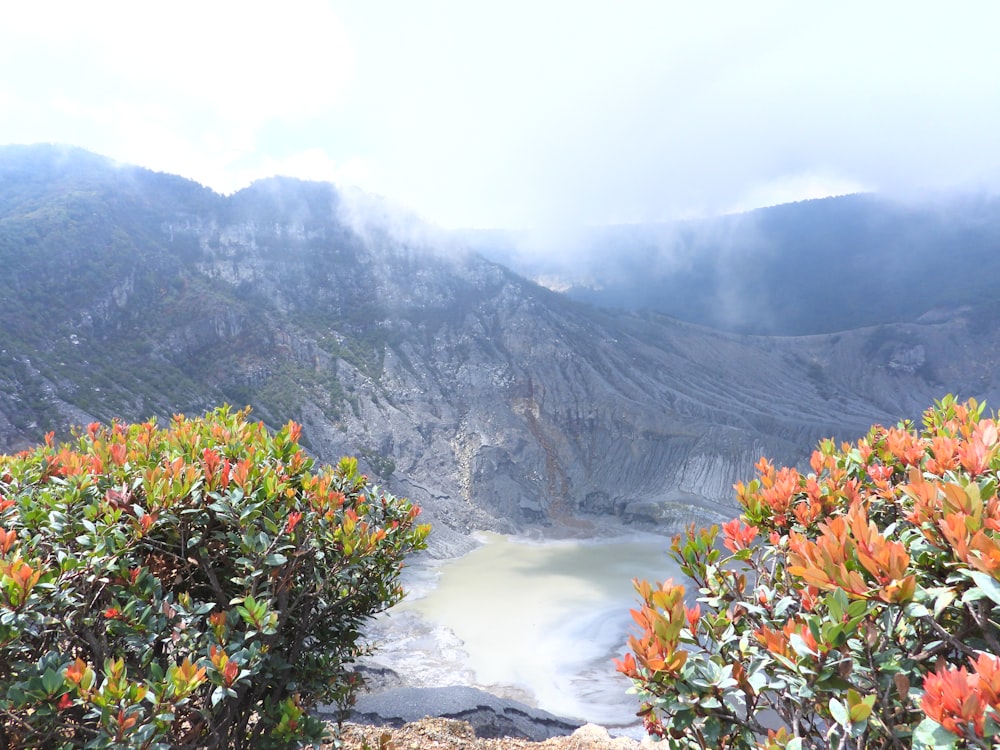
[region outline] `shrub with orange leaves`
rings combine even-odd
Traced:
[[[319,702],[348,706],[358,683],[349,665],[363,649],[359,632],[364,620],[400,600],[399,574],[405,555],[423,547],[428,528],[416,523],[418,509],[367,484],[352,458],[316,471],[298,444],[299,426],[291,423],[276,434],[225,407],[196,420],[177,415],[164,429],[154,423],[91,425],[71,443],[57,446],[51,437],[39,448],[0,458],[0,749],[73,748],[211,749],[288,748],[319,744],[327,725],[308,713]]]
[[[642,699],[641,715],[649,731],[673,749],[936,748],[1000,748],[1000,431],[995,417],[985,417],[983,404],[958,402],[950,395],[925,412],[921,431],[906,422],[888,429],[877,426],[853,445],[822,441],[810,460],[811,473],[759,461],[756,479],[735,488],[744,513],[720,529],[692,529],[674,540],[671,553],[690,580],[687,585],[636,583],[641,605],[632,613],[639,628],[618,668],[632,679]]]

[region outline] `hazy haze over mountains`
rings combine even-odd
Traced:
[[[199,412],[224,402],[249,405],[271,426],[299,419],[310,448],[325,462],[354,453],[377,480],[427,506],[440,552],[460,550],[469,528],[511,529],[596,515],[667,529],[696,516],[701,520],[729,513],[733,482],[747,477],[759,455],[799,463],[820,437],[855,438],[872,423],[914,416],[946,392],[998,400],[994,375],[1000,332],[991,276],[962,271],[964,261],[995,254],[995,245],[971,243],[948,251],[944,269],[933,247],[911,259],[924,273],[884,274],[881,291],[867,300],[868,313],[889,321],[900,314],[894,300],[904,295],[915,312],[903,322],[801,337],[738,336],[679,321],[661,314],[593,308],[534,284],[433,231],[394,218],[326,184],[272,178],[226,198],[180,178],[119,165],[85,152],[47,147],[0,148],[0,409],[0,444],[8,450],[87,421]],[[912,279],[928,277],[947,287],[953,275],[967,305],[936,302],[926,311]],[[891,224],[895,215],[866,200],[806,204],[785,213],[801,222],[799,211],[857,211]],[[982,206],[973,211],[979,239],[995,236]],[[853,315],[850,303],[824,307],[823,318]],[[902,221],[936,221],[918,212]]]
[[[226,194],[275,174],[327,181],[387,196],[441,227],[558,229],[698,217],[863,190],[906,196],[943,188],[999,190],[1000,162],[994,139],[1000,128],[1000,66],[996,65],[994,30],[1000,25],[1000,6],[986,0],[947,5],[896,0],[819,5],[783,0],[695,3],[507,0],[503,3],[301,0],[280,3],[178,0],[167,6],[111,0],[94,3],[53,0],[11,5],[0,28],[0,64],[17,73],[0,81],[0,143],[67,142],[131,163],[186,176]]]
[[[774,335],[801,335],[913,320],[937,307],[950,308],[990,298],[985,287],[969,286],[970,279],[1000,279],[1000,200],[981,193],[939,195],[934,199],[893,200],[870,193],[798,202],[727,216],[681,222],[581,228],[564,233],[482,231],[458,233],[472,246],[490,258],[574,298],[607,307],[656,310],[687,321],[735,332]],[[970,297],[981,290],[983,298]]]

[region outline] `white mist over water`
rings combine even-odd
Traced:
[[[437,581],[430,590],[420,591],[393,611],[404,616],[416,612],[439,633],[412,640],[405,648],[413,659],[413,648],[427,648],[426,658],[452,670],[453,679],[439,684],[466,682],[503,694],[524,696],[525,700],[555,714],[617,727],[634,724],[638,700],[628,693],[629,680],[616,672],[611,659],[623,655],[633,624],[628,610],[637,604],[632,582],[635,577],[656,580],[683,577],[667,555],[669,539],[646,533],[598,540],[528,540],[483,533],[483,546],[461,557],[436,565]],[[454,675],[456,652],[466,671],[464,677]]]

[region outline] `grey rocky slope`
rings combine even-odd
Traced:
[[[439,554],[459,550],[471,528],[513,529],[540,523],[572,524],[582,514],[612,515],[631,522],[673,525],[728,514],[734,482],[747,478],[760,455],[800,463],[820,437],[856,438],[872,424],[912,417],[946,392],[996,399],[997,313],[987,309],[940,310],[918,321],[808,337],[780,338],[727,335],[658,315],[602,311],[569,301],[429,232],[400,226],[326,185],[271,179],[225,199],[177,178],[109,166],[88,154],[83,175],[79,156],[33,151],[16,159],[0,153],[0,249],[9,270],[0,311],[6,322],[0,376],[0,435],[7,450],[90,419],[135,418],[206,409],[223,402],[251,405],[270,424],[299,419],[312,452],[325,462],[354,453],[382,484],[421,503],[438,527],[434,543]],[[47,306],[25,295],[60,289],[67,267],[79,281]]]

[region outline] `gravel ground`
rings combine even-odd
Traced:
[[[639,750],[639,741],[625,737],[612,738],[604,728],[589,724],[578,729],[570,735],[554,737],[540,742],[511,738],[478,738],[470,724],[458,720],[428,717],[399,728],[392,728],[345,723],[341,734],[342,750]],[[326,748],[333,750],[332,744]]]

